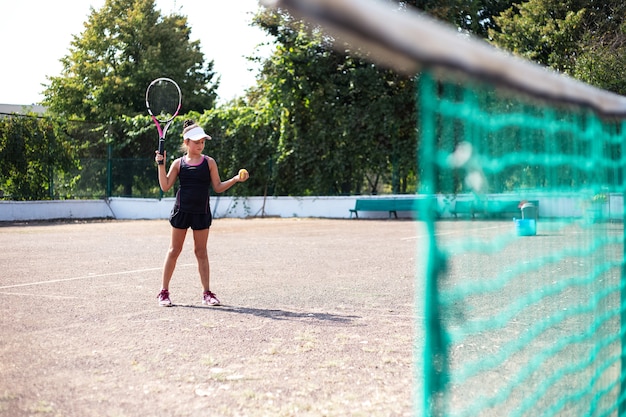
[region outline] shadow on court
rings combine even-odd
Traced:
[[[172,308],[185,308],[215,310],[220,312],[240,314],[251,315],[259,317],[269,318],[275,320],[291,320],[320,321],[324,321],[344,323],[351,323],[356,319],[362,318],[360,316],[348,315],[340,315],[324,313],[318,313],[296,312],[277,309],[264,309],[239,307],[223,305],[218,307],[213,307],[194,305],[172,305]]]

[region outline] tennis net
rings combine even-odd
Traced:
[[[437,204],[420,208],[429,241],[419,248],[415,297],[416,311],[414,413],[421,416],[601,416],[626,415],[624,353],[626,324],[624,278],[624,195],[626,127],[626,99],[509,55],[435,21],[418,12],[394,7],[393,3],[373,0],[265,0],[263,4],[287,10],[295,16],[316,23],[338,40],[357,46],[376,62],[417,78],[420,193],[437,196]]]

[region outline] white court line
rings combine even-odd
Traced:
[[[0,292],[1,295],[21,296],[32,297],[50,298],[55,299],[85,299],[85,297],[68,296],[56,295],[47,294],[33,293],[8,292],[7,292]]]
[[[32,282],[28,283],[17,284],[4,286],[0,286],[0,290],[30,286],[41,285],[63,282],[96,278],[103,277],[122,275],[146,272],[160,270],[163,268],[159,267],[157,268],[148,268],[136,270],[117,272],[108,273],[102,274],[92,274],[85,276],[52,280]],[[180,264],[179,267],[192,266],[196,264]]]

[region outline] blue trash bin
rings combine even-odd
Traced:
[[[518,236],[532,236],[536,235],[536,220],[532,219],[514,219],[516,230]]]
[[[516,229],[518,236],[532,236],[536,235],[537,221],[538,216],[537,213],[537,208],[534,204],[525,202],[520,207],[521,211],[522,219],[514,219]]]

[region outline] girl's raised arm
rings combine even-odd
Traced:
[[[165,164],[157,165],[158,173],[158,178],[160,187],[163,192],[169,191],[175,183],[179,173],[180,167],[180,158],[177,158],[171,165],[168,172],[166,174]],[[166,152],[164,151],[163,159],[166,160]],[[156,151],[157,155],[157,159],[159,156],[158,151]]]

